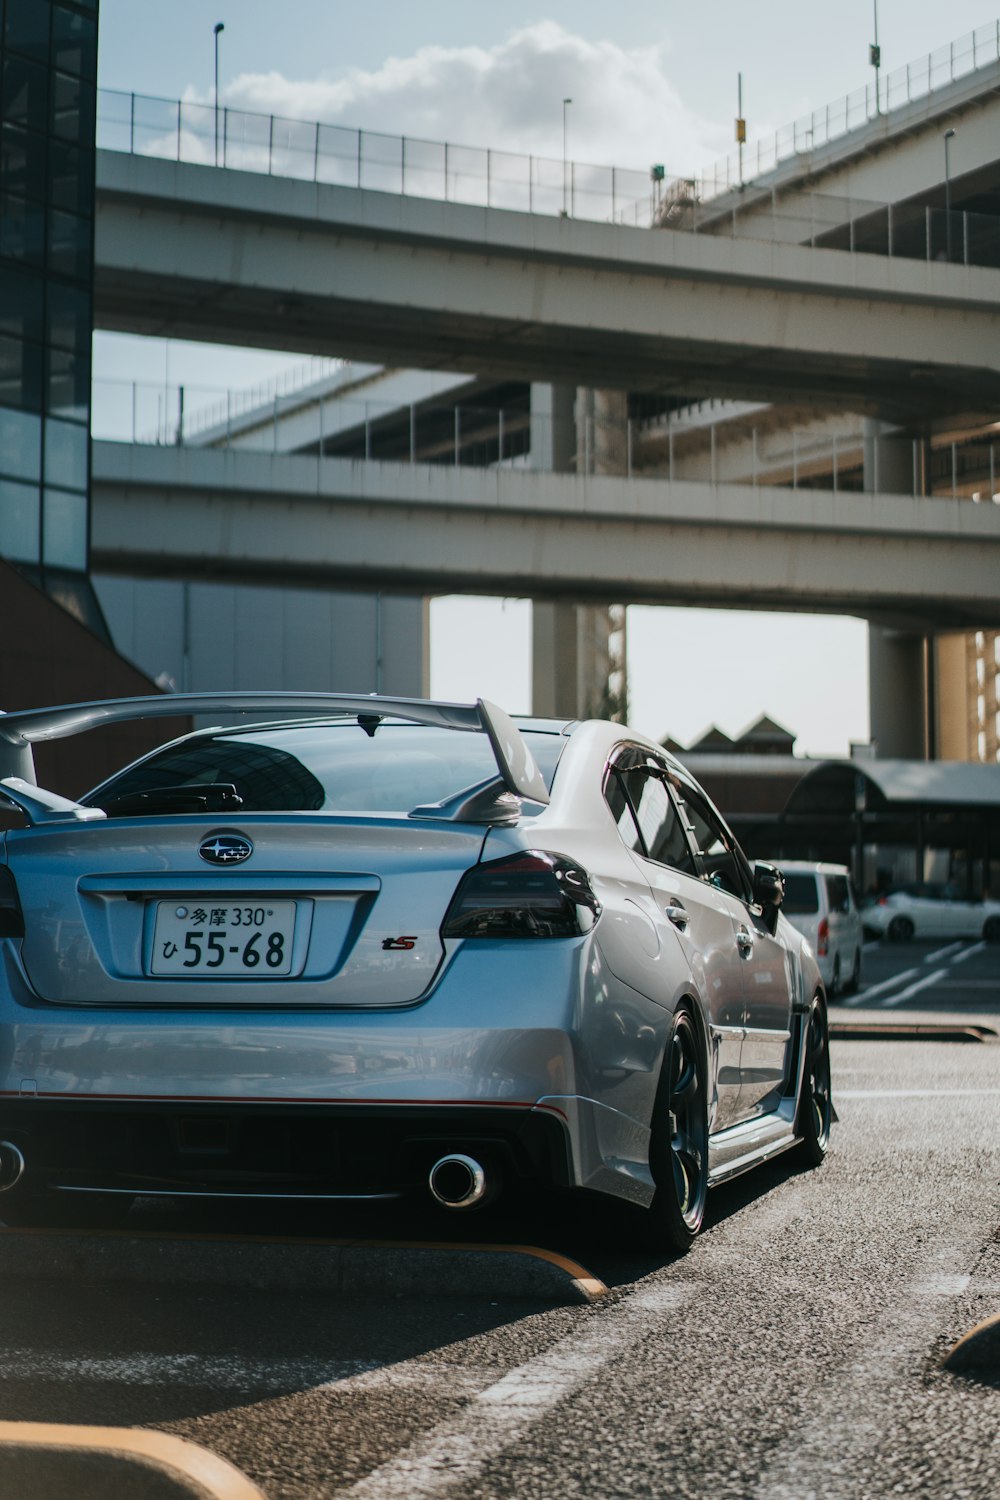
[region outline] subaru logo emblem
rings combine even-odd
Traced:
[[[199,855],[208,862],[217,865],[229,865],[243,862],[249,858],[253,852],[253,844],[247,837],[220,834],[209,837],[199,847]]]

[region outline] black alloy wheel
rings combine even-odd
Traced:
[[[888,938],[893,941],[908,941],[912,939],[915,931],[914,924],[910,918],[903,916],[896,916],[891,921],[888,928]]]
[[[651,1166],[657,1187],[648,1214],[648,1227],[658,1247],[683,1252],[689,1248],[703,1223],[708,1189],[708,1141],[706,1067],[704,1052],[693,1016],[687,1009],[679,1009],[674,1015],[664,1055],[652,1125]]]
[[[833,1115],[828,1025],[825,1007],[817,996],[813,1001],[804,1034],[805,1057],[797,1119],[797,1132],[802,1138],[795,1152],[796,1159],[804,1166],[815,1167],[824,1160],[829,1145],[831,1125]]]

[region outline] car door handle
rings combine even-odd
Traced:
[[[685,907],[678,901],[671,901],[664,909],[668,920],[676,927],[681,930],[686,928],[690,919]]]
[[[752,954],[754,946],[754,939],[750,932],[745,928],[740,928],[736,934],[736,943],[742,955],[749,956]]]

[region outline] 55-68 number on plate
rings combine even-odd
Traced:
[[[181,977],[211,977],[272,978],[290,974],[296,902],[280,901],[221,906],[207,902],[185,901],[156,902],[151,973]]]

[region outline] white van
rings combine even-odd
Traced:
[[[784,875],[785,893],[782,910],[792,924],[806,937],[814,951],[829,996],[856,991],[860,983],[863,939],[861,919],[849,872],[845,866],[823,863],[778,860],[777,864]]]

